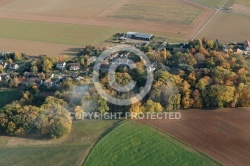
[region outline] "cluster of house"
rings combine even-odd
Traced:
[[[238,43],[234,42],[236,43],[231,43],[225,46],[224,47],[224,51],[227,52],[231,49],[232,50],[237,53],[240,53],[246,55],[250,55],[250,41],[248,40],[244,43]]]
[[[3,66],[4,69],[17,70],[20,66],[17,64],[16,63],[8,64],[7,61],[3,60],[0,60],[0,65]]]
[[[123,69],[127,69],[135,64],[134,63],[134,62],[130,60],[129,61],[130,53],[132,52],[128,52],[125,54],[117,52],[112,54],[105,59],[100,66],[100,71],[102,72],[106,72],[115,71],[117,66],[122,66],[125,68]],[[149,66],[146,66],[149,71],[154,71],[157,64],[157,62],[156,62]]]
[[[64,70],[68,68],[70,71],[76,71],[80,70],[80,63],[69,63],[63,62],[59,62],[56,64],[56,68],[60,70]]]

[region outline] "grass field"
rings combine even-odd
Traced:
[[[220,7],[228,0],[193,0],[195,1],[211,6],[216,7]]]
[[[18,90],[14,89],[12,89],[2,90],[1,88],[0,93],[0,108],[6,105],[7,104],[11,103],[12,101],[19,100],[22,96],[22,92]]]
[[[223,42],[243,42],[249,38],[249,28],[250,24],[249,17],[245,16],[235,15],[228,13],[220,12],[203,30],[198,36],[199,38],[203,38],[205,36],[206,38],[213,39],[218,39]]]
[[[109,38],[114,34],[123,31],[122,29],[98,26],[77,25],[71,24],[56,23],[44,22],[32,21],[14,20],[0,19],[0,37],[7,38],[19,39],[32,41],[47,42],[63,44],[67,44],[71,45],[82,46],[89,44],[95,44],[105,40],[105,39]]]
[[[203,11],[197,8],[188,5],[180,1],[164,0],[159,0],[155,1],[149,0],[138,0],[136,1],[131,1],[128,3],[124,5],[112,14],[111,17],[121,18],[136,20],[152,21],[157,22],[168,22],[186,24],[191,24]]]
[[[85,153],[99,136],[106,130],[115,124],[118,121],[90,120],[85,120],[73,123],[73,128],[71,133],[67,137],[57,140],[39,140],[19,138],[2,136],[0,138],[0,165],[3,166],[13,165],[24,166],[31,166],[35,165],[37,166],[52,165],[63,166],[74,165],[78,165],[83,161]]]
[[[144,166],[151,165],[219,165],[219,164],[205,156],[197,152],[193,149],[184,145],[170,137],[148,126],[140,124],[130,121],[126,121],[117,127],[98,142],[92,150],[90,154],[87,158],[84,164],[85,166],[102,165],[114,165],[118,166],[129,165],[140,165]]]

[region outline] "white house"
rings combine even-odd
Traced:
[[[56,64],[56,68],[62,70],[63,68],[64,70],[66,66],[66,62],[59,62]]]
[[[19,67],[19,65],[17,64],[11,64],[9,68],[9,69],[13,70],[17,70]]]

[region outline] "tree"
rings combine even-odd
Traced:
[[[206,43],[209,48],[213,48],[214,46],[214,40],[208,40]]]
[[[135,118],[142,113],[141,108],[141,102],[137,102],[137,103],[131,105],[130,109],[129,110],[131,117],[131,118]]]
[[[16,61],[20,61],[22,58],[22,54],[20,53],[14,52],[14,60]]]
[[[108,111],[109,111],[109,107],[107,101],[105,99],[101,98],[98,100],[98,110],[100,113],[104,113]]]
[[[53,65],[51,61],[48,59],[46,59],[43,64],[43,71],[46,72],[47,72],[52,69]]]
[[[82,117],[82,113],[85,111],[79,106],[80,105],[76,106],[74,110],[75,118],[77,119],[81,119]]]
[[[14,63],[12,62],[14,61],[10,58],[6,61],[10,64]]]
[[[1,64],[0,67],[0,73],[4,73],[4,68]]]
[[[19,83],[19,81],[17,77],[15,77],[11,80],[10,85],[10,87],[17,87]]]
[[[163,109],[160,103],[156,102],[154,102],[151,100],[147,100],[147,101],[141,108],[142,111],[145,112],[151,112],[149,113],[159,112],[163,111]]]

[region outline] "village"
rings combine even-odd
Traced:
[[[36,86],[39,89],[43,89],[53,91],[59,88],[65,80],[81,80],[91,71],[96,60],[102,50],[98,50],[91,46],[82,49],[79,55],[85,55],[84,59],[78,56],[65,60],[60,59],[55,59],[51,62],[43,61],[46,56],[28,56],[24,54],[0,51],[0,84],[1,88],[5,88],[12,87],[21,89],[25,89]],[[124,34],[116,34],[114,38],[108,41],[114,44],[129,44],[136,47],[141,50],[143,50],[147,47],[152,47],[157,52],[161,52],[164,48],[171,53],[182,52],[182,53],[189,52],[194,55],[195,51],[195,48],[190,49],[189,42],[185,43],[171,43],[163,41],[155,41],[153,34],[133,32],[128,32]],[[250,40],[242,43],[236,43],[236,42],[220,45],[220,50],[226,52],[231,52],[248,56],[250,55]],[[118,63],[118,65],[126,65],[127,61],[120,60],[123,58],[128,58],[130,52],[122,53],[116,52],[107,58],[102,64],[100,68],[100,72],[108,72],[110,65],[114,62]],[[39,65],[44,65],[49,65],[48,69],[37,69]],[[150,70],[155,70],[156,61],[153,66],[150,66]],[[39,64],[35,64],[31,64],[36,61]]]

